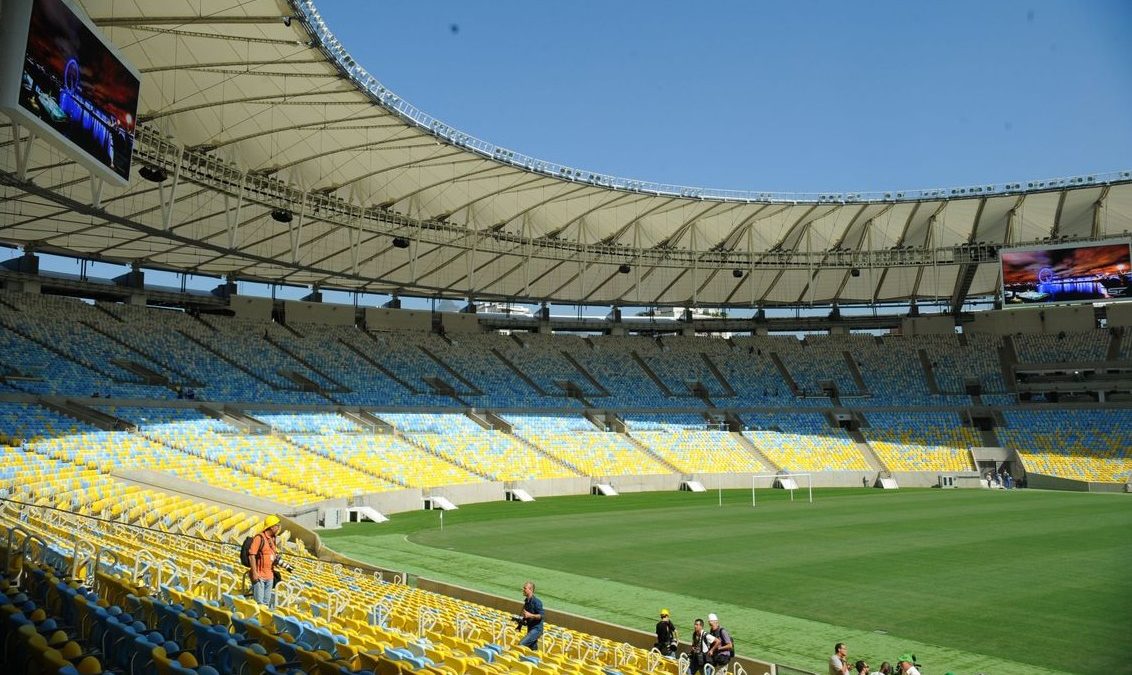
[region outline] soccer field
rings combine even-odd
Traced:
[[[816,489],[814,503],[790,502],[783,491],[760,491],[758,508],[752,508],[750,491],[724,491],[722,508],[715,493],[646,493],[607,498],[585,496],[470,505],[445,515],[443,531],[436,511],[398,514],[391,523],[351,525],[322,533],[326,544],[352,557],[516,598],[523,578],[535,579],[552,621],[555,608],[650,631],[659,607],[668,607],[685,636],[694,618],[716,611],[734,636],[739,654],[822,672],[835,641],[847,642],[851,659],[864,658],[873,666],[911,650],[930,673],[1126,672],[1132,638],[1132,496],[1035,491]]]

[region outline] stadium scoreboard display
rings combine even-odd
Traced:
[[[96,176],[117,185],[125,185],[129,178],[140,86],[140,74],[104,39],[87,17],[68,0],[5,0],[0,18],[0,107],[14,120],[60,148]]]
[[[1001,250],[1000,257],[1004,306],[1056,304],[1132,299],[1132,252],[1128,241],[1109,242],[1043,247],[1030,247]]]

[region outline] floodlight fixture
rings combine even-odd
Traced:
[[[143,165],[139,170],[139,175],[145,180],[156,183],[160,183],[167,179],[168,175],[165,169],[160,167],[148,165]]]

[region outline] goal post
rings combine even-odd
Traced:
[[[781,473],[774,474],[751,475],[751,484],[752,507],[757,507],[757,492],[759,479],[772,479],[770,490],[774,488],[774,484],[778,482],[782,484],[782,488],[788,490],[790,494],[790,501],[794,502],[794,492],[800,488],[800,480],[805,478],[805,485],[807,492],[807,501],[813,504],[812,473]]]

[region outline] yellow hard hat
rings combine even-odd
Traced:
[[[664,608],[660,610],[660,615],[664,616],[668,616],[670,614],[668,608]]]
[[[264,529],[272,527],[279,524],[280,520],[278,516],[273,514],[266,517],[264,521]]]

